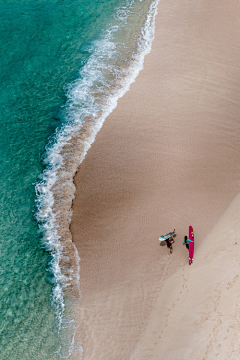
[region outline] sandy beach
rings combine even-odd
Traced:
[[[106,120],[95,141],[75,176],[76,196],[73,206],[71,231],[81,259],[80,265],[82,322],[80,332],[83,349],[82,360],[184,360],[238,359],[240,355],[240,256],[240,70],[240,1],[194,0],[173,1],[161,0],[158,7],[155,35],[151,53],[146,56],[143,69],[124,97],[119,100],[117,107]],[[195,236],[195,252],[193,265],[188,266],[188,252],[182,244],[183,237],[188,234],[188,225],[193,225]],[[175,228],[177,233],[171,257],[166,246],[160,246],[159,236]]]

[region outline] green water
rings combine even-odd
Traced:
[[[0,245],[0,359],[44,359],[57,358],[61,355],[54,354],[63,342],[58,333],[58,326],[50,299],[52,287],[51,281],[52,275],[45,272],[50,255],[41,248],[37,234],[37,225],[34,219],[35,184],[38,174],[42,173],[41,156],[48,138],[60,121],[57,120],[59,107],[65,101],[63,87],[75,78],[82,61],[88,56],[79,51],[81,44],[94,38],[107,23],[118,1],[31,1],[4,1],[0,3],[1,20],[0,25],[1,35],[0,39],[1,59],[0,66],[1,72],[0,123],[1,139],[0,154],[1,168],[0,184],[1,188],[0,209],[0,226],[1,230]],[[62,351],[66,356],[68,345]]]
[[[45,359],[55,359],[68,358],[71,339],[66,323],[60,330],[58,318],[51,299],[55,280],[53,269],[48,265],[52,258],[50,253],[45,250],[38,231],[38,224],[35,218],[36,209],[35,202],[36,198],[35,186],[45,166],[42,162],[42,157],[50,137],[56,129],[64,125],[64,115],[60,116],[59,111],[66,102],[64,87],[79,77],[79,71],[86,63],[91,53],[91,45],[108,26],[109,22],[113,20],[116,10],[121,5],[123,10],[135,2],[119,0],[90,0],[86,1],[72,0],[0,0],[0,48],[1,52],[0,65],[1,80],[0,93],[0,131],[1,135],[0,152],[0,186],[1,190],[0,207],[0,349],[0,360]],[[140,7],[142,1],[136,0]],[[129,32],[125,38],[129,40]]]

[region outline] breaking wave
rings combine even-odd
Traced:
[[[80,321],[79,299],[81,295],[80,290],[80,259],[69,229],[75,190],[73,179],[76,172],[93,142],[104,121],[117,105],[117,101],[129,90],[130,84],[134,82],[143,66],[145,55],[149,53],[154,36],[155,22],[158,0],[152,1],[140,1],[136,4],[133,0],[126,0],[125,5],[117,9],[110,25],[93,42],[82,44],[80,51],[87,54],[87,59],[79,72],[79,77],[64,88],[67,100],[60,112],[61,125],[50,139],[45,151],[44,160],[45,168],[36,185],[36,199],[37,211],[36,216],[39,226],[39,230],[43,246],[51,255],[48,270],[52,275],[53,288],[51,298],[57,316],[59,333],[64,327],[69,333],[70,350],[68,349],[66,357],[83,353],[81,345],[75,338],[75,333]],[[74,306],[70,305],[71,311],[67,311],[66,298],[69,298]],[[138,11],[141,6],[141,19]]]

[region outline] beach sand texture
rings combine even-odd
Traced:
[[[156,20],[156,30],[151,53],[145,57],[144,68],[125,96],[119,100],[117,107],[105,122],[75,177],[76,197],[73,207],[71,231],[81,258],[80,264],[82,322],[80,332],[83,348],[82,360],[187,360],[238,359],[240,355],[240,197],[239,193],[240,167],[240,2],[232,0],[160,0]],[[195,233],[195,253],[193,265],[189,267],[187,250],[182,244],[183,237],[188,234],[188,225],[193,225]],[[159,236],[175,228],[177,233],[171,257],[166,246],[159,246]]]

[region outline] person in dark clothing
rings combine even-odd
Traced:
[[[174,240],[173,237],[169,237],[171,238],[165,240],[167,244],[167,246],[169,249],[170,254],[172,254],[173,249],[172,248],[172,244]]]
[[[189,240],[187,236],[185,236],[183,240],[183,245],[186,245],[186,247],[189,251]]]

